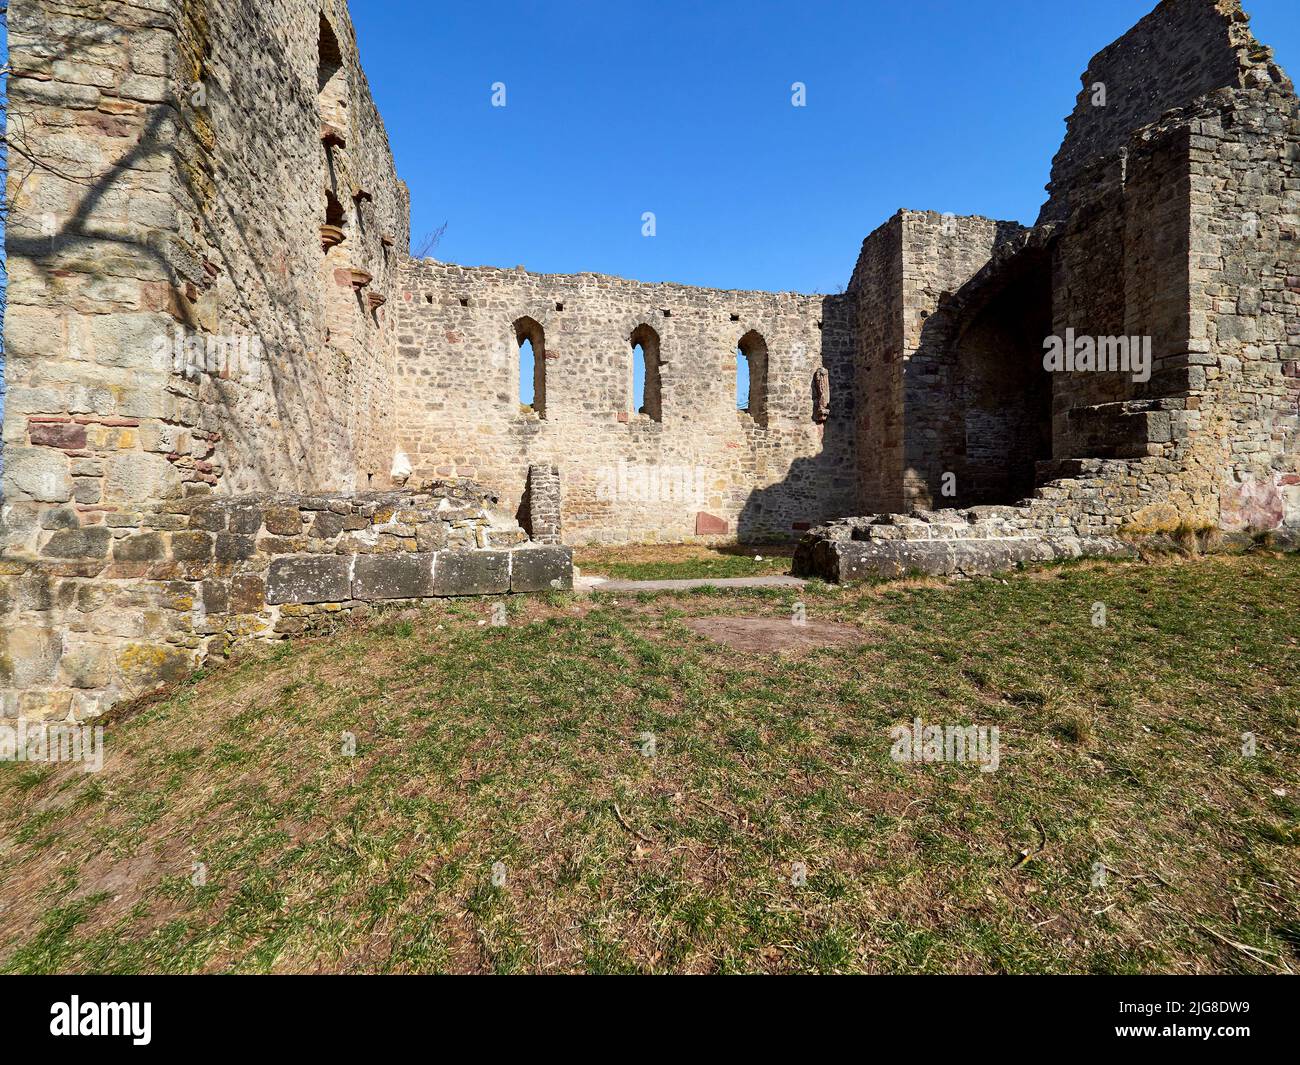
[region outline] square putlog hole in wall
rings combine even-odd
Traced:
[[[564,304],[561,302],[557,302],[555,305],[555,310],[563,312],[564,308]]]
[[[466,297],[462,297],[459,301],[461,307],[467,308],[470,304],[470,300]]]
[[[740,315],[733,312],[730,316],[730,322],[740,322]]]

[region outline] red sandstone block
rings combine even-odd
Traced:
[[[37,416],[29,416],[28,420],[29,424],[34,423],[55,423],[64,424],[71,423],[72,419],[70,416],[49,416],[39,415]]]
[[[703,512],[697,512],[695,535],[726,535],[729,527],[727,522],[713,515]]]
[[[32,445],[64,449],[79,449],[86,447],[86,430],[84,426],[53,423],[41,423],[33,424],[29,423],[29,437]]]

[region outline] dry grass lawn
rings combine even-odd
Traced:
[[[0,970],[11,972],[1283,972],[1300,970],[1300,683],[1300,557],[1258,554],[1196,561],[1071,566],[957,584],[920,580],[855,589],[513,599],[509,626],[490,626],[490,601],[451,602],[323,638],[251,651],[107,722],[103,772],[0,764]],[[688,618],[790,618],[799,599],[811,620],[855,627],[855,645],[807,646],[783,654],[735,651],[689,629]],[[890,759],[890,727],[920,717],[927,723],[996,725],[1002,740],[997,773],[964,764],[899,764]],[[1107,626],[1090,623],[1096,602],[1107,604]]]

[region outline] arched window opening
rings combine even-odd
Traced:
[[[328,20],[322,14],[319,21],[318,96],[322,139],[326,167],[325,214],[320,227],[322,246],[327,253],[347,240],[348,215],[337,192],[338,171],[336,165],[335,153],[347,144],[347,78],[338,38]]]
[[[346,79],[342,51],[337,35],[328,20],[322,14],[319,24],[318,94],[322,123],[335,127],[341,132],[346,130],[347,118]]]
[[[332,190],[326,190],[326,224],[343,228],[346,223],[346,210]]]
[[[750,331],[743,336],[738,343],[736,355],[736,394],[737,410],[748,415],[757,426],[765,427],[768,421],[767,396],[768,357],[766,342],[756,331]]]
[[[657,422],[662,420],[661,362],[659,336],[652,328],[643,324],[633,331],[630,338],[633,353],[632,366],[632,408],[634,412],[642,414]]]
[[[545,344],[542,327],[533,318],[525,317],[513,323],[518,351],[519,382],[519,400],[521,411],[531,412],[545,418],[546,398]]]

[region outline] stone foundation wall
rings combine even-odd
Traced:
[[[1132,558],[1138,554],[1131,545],[1109,536],[1079,535],[1074,530],[1041,527],[1027,508],[990,506],[955,510],[914,510],[905,515],[889,514],[839,520],[812,531],[797,545],[792,568],[795,575],[848,584],[869,580],[904,577],[912,574],[974,576],[993,574],[1022,565],[1085,557]]]
[[[853,353],[844,298],[701,289],[669,284],[650,284],[593,274],[541,275],[515,270],[463,267],[427,261],[409,263],[402,277],[397,320],[397,401],[400,461],[418,477],[471,476],[500,490],[508,508],[520,506],[530,465],[556,466],[563,486],[563,529],[566,542],[786,537],[827,517],[852,511],[857,490],[853,444]],[[747,334],[761,338],[766,357],[765,404],[752,414],[736,410],[736,347]],[[545,411],[520,407],[519,321],[534,322],[544,345]],[[658,412],[632,410],[633,334],[648,329],[658,349]],[[822,421],[814,394],[816,373],[825,369],[829,384],[829,414]]]
[[[105,524],[84,527],[71,507],[46,511],[29,559],[0,561],[0,717],[83,716],[181,677],[190,669],[237,642],[313,633],[371,610],[376,605],[445,597],[572,589],[571,550],[534,544],[512,519],[496,510],[496,498],[468,481],[433,485],[421,491],[309,496],[256,494],[217,500],[182,500],[114,513]]]

